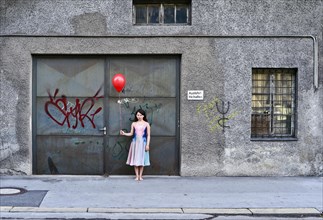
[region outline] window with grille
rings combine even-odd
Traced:
[[[168,25],[186,25],[190,24],[190,1],[185,0],[179,1],[162,1],[152,0],[148,1],[138,0],[134,0],[133,5],[133,23],[139,25],[153,25],[157,24]]]
[[[256,139],[268,138],[272,139],[279,138],[279,139],[286,138],[295,138],[296,128],[296,75],[297,69],[277,69],[255,68],[252,71],[252,104],[251,127],[251,138],[258,138]]]

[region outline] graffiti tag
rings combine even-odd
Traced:
[[[97,109],[93,109],[96,101],[104,96],[97,96],[100,92],[101,88],[100,88],[93,97],[87,98],[81,101],[80,99],[76,98],[74,104],[68,101],[66,95],[61,95],[61,97],[57,97],[59,89],[55,89],[54,95],[51,95],[50,91],[48,91],[49,99],[45,104],[45,111],[48,116],[56,123],[61,126],[67,123],[67,127],[70,128],[72,127],[74,129],[78,127],[78,123],[80,123],[82,127],[85,127],[84,121],[87,120],[90,122],[93,128],[96,128],[94,121],[95,116],[102,110],[102,107],[98,107]],[[55,111],[59,113],[59,117],[58,117],[50,112]],[[75,121],[73,125],[71,125],[71,120]]]
[[[208,121],[208,126],[211,132],[213,132],[221,128],[224,133],[226,128],[230,128],[230,126],[226,125],[226,122],[235,117],[238,113],[237,111],[230,114],[228,114],[230,107],[230,102],[225,103],[224,101],[216,97],[213,100],[205,104],[199,104],[197,107],[197,113],[201,114],[203,113],[207,119]]]
[[[161,103],[157,104],[158,103],[143,103],[130,107],[129,103],[136,103],[140,101],[137,99],[132,99],[126,98],[122,100],[117,101],[119,102],[117,103],[122,105],[126,108],[131,111],[129,121],[133,122],[135,118],[135,114],[138,109],[146,110],[147,114],[147,119],[150,125],[154,124],[153,123],[153,120],[154,112],[159,112],[160,108],[161,109],[162,105]],[[117,160],[123,160],[127,158],[128,153],[130,144],[132,140],[131,139],[127,139],[118,136],[118,137],[112,146],[108,146],[112,157]],[[123,130],[127,132],[128,132],[127,129],[121,129]]]

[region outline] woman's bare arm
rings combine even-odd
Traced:
[[[134,123],[131,124],[131,128],[130,132],[127,133],[122,130],[120,130],[120,135],[128,136],[132,136],[133,135],[134,127]]]

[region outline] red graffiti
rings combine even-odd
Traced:
[[[100,92],[101,88],[100,88],[93,97],[87,98],[81,102],[78,98],[75,99],[75,103],[70,106],[65,95],[63,95],[58,99],[57,96],[59,89],[55,90],[54,96],[51,95],[49,89],[48,92],[49,98],[50,100],[45,103],[45,111],[50,118],[59,125],[63,126],[66,122],[69,129],[71,126],[70,120],[74,120],[75,122],[72,126],[73,129],[77,128],[79,121],[82,127],[84,127],[84,120],[87,119],[91,123],[93,128],[97,128],[96,127],[94,120],[95,115],[99,113],[102,109],[102,107],[100,107],[95,110],[93,109],[94,113],[90,113],[94,105],[96,100],[103,98],[103,96],[97,97]],[[59,115],[55,114],[55,115],[48,110],[53,108],[57,111]]]

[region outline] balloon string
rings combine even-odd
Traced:
[[[121,106],[122,102],[120,98],[120,92],[119,94],[119,118],[120,116],[119,120],[120,126],[120,130],[122,130],[122,121]]]

